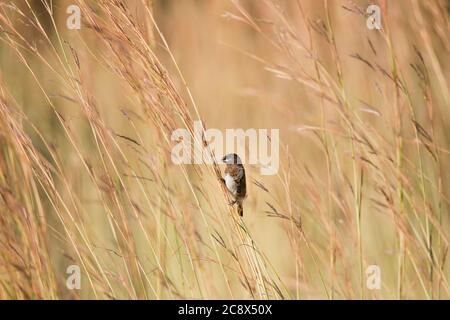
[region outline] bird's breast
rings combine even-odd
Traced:
[[[236,194],[237,189],[237,185],[234,179],[230,174],[226,174],[224,178],[225,182],[226,185],[228,189],[232,194]]]

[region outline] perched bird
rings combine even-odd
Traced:
[[[232,201],[231,205],[237,204],[237,210],[240,216],[243,216],[243,201],[246,196],[246,187],[245,170],[241,160],[238,155],[233,153],[234,154],[228,154],[221,159],[226,165],[225,174],[224,179],[222,179],[233,198],[233,203]]]

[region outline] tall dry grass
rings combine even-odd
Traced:
[[[325,299],[449,299],[449,174],[445,169],[449,162],[449,10],[447,1],[380,1],[383,28],[379,31],[366,29],[365,1],[322,1],[74,1],[82,10],[82,28],[78,31],[66,29],[66,9],[70,1],[1,1],[0,5],[0,285],[0,298],[25,299],[95,298],[100,299],[181,299],[186,298]],[[178,128],[187,128],[195,140],[193,120],[202,120],[204,128],[281,128],[280,170],[276,176],[260,176],[259,167],[246,165],[248,190],[243,219],[237,216],[220,181],[221,165],[174,165],[171,160],[171,133]],[[69,290],[66,286],[68,265],[81,266],[82,290]],[[366,269],[372,265],[380,266],[382,283],[380,290],[368,289]]]

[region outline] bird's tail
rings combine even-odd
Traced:
[[[243,207],[242,202],[237,202],[237,209],[238,213],[242,218],[243,214]]]

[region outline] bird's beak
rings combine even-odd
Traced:
[[[226,162],[227,157],[225,155],[222,159],[223,162]]]

